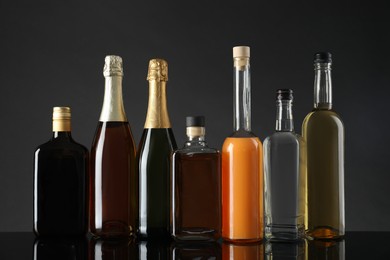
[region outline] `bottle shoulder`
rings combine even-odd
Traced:
[[[40,145],[35,149],[35,154],[44,152],[53,153],[60,153],[64,151],[71,152],[83,153],[87,154],[89,152],[87,148],[83,145],[75,141],[74,139],[70,138],[64,139],[60,138],[52,139]]]
[[[315,109],[307,115],[303,121],[303,129],[304,129],[311,126],[312,125],[321,125],[325,127],[327,126],[340,128],[341,129],[345,127],[341,118],[335,111],[331,110],[317,110]]]
[[[167,150],[172,152],[177,149],[177,146],[173,132],[171,128],[145,128],[142,134],[138,148],[138,155],[146,151],[149,153],[152,152],[160,153]]]
[[[303,141],[301,136],[298,134],[294,132],[274,132],[274,133],[266,138],[263,143],[264,146],[268,145],[272,143],[289,144],[296,144],[298,145]]]
[[[174,151],[173,153],[176,154],[184,155],[199,154],[218,154],[221,152],[217,149],[208,147],[209,146],[185,146],[181,148]]]

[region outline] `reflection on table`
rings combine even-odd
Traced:
[[[335,241],[304,241],[293,243],[285,243],[264,241],[263,243],[239,244],[223,242],[208,243],[186,242],[176,242],[168,240],[136,241],[130,239],[118,240],[108,240],[89,238],[36,238],[33,243],[33,259],[36,260],[70,259],[75,260],[127,260],[131,259],[138,260],[164,260],[168,259],[177,260],[217,260],[221,259],[226,260],[263,260],[261,259],[274,260],[345,260],[345,240]],[[2,256],[1,252],[2,248],[0,246],[0,256]]]

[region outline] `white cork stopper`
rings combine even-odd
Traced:
[[[248,59],[250,56],[250,47],[246,46],[237,46],[233,47],[233,58],[247,57]]]

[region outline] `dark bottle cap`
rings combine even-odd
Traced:
[[[279,100],[293,100],[293,90],[291,89],[278,89],[276,93],[276,99]]]
[[[189,127],[204,127],[205,125],[205,117],[203,116],[187,116],[186,119],[186,126]]]
[[[332,57],[331,53],[327,52],[317,52],[319,53],[315,53],[314,58],[314,63],[331,63],[332,61]]]

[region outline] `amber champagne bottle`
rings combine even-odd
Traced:
[[[141,239],[163,237],[170,237],[169,231],[170,203],[169,183],[170,177],[170,157],[172,152],[177,148],[168,114],[166,96],[166,83],[168,79],[168,65],[166,61],[161,59],[152,59],[149,63],[148,75],[147,78],[149,82],[149,100],[147,114],[143,133],[139,145],[137,153],[137,160],[139,184],[139,216],[138,237]]]
[[[122,97],[122,79],[123,75],[122,60],[120,56],[107,56],[105,59],[104,73],[105,79],[105,90],[103,106],[91,150],[90,198],[90,230],[93,235],[101,237],[124,237],[133,235],[136,227],[136,218],[137,200],[135,168],[135,147],[130,127],[126,117]]]
[[[224,141],[222,149],[222,236],[224,240],[236,242],[252,242],[261,240],[263,237],[263,177],[262,154],[262,144],[257,136],[251,132],[250,81],[250,48],[246,46],[238,46],[233,48],[234,70],[234,132]]]
[[[337,239],[344,236],[345,230],[344,195],[344,128],[343,123],[340,117],[332,108],[332,92],[331,69],[332,58],[330,53],[316,53],[314,59],[315,78],[314,95],[314,108],[312,112],[308,114],[304,120],[302,128],[303,137],[307,145],[307,166],[308,210],[308,227],[307,234],[309,238],[316,239]]]
[[[88,150],[82,145],[74,141],[71,135],[71,111],[69,107],[53,107],[53,135],[51,139],[37,148],[34,155],[34,231],[37,236],[81,236],[86,234],[87,230],[87,182],[88,160]]]

